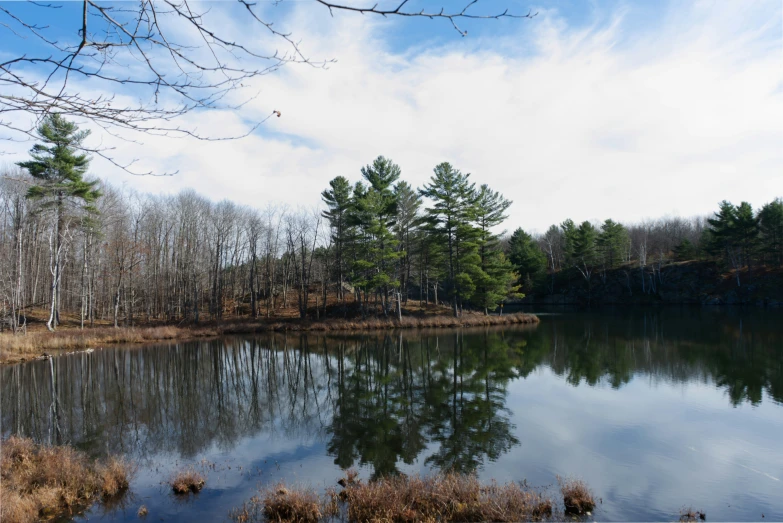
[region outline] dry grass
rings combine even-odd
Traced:
[[[540,494],[514,483],[482,485],[474,475],[446,474],[427,477],[389,477],[367,483],[357,480],[354,472],[339,482],[344,488],[339,494],[331,489],[321,498],[311,489],[290,489],[281,485],[262,493],[229,514],[230,518],[237,523],[269,521],[280,523],[313,523],[333,519],[340,514],[340,506],[344,508],[343,514],[349,522],[403,523],[422,522],[470,522],[487,521],[502,522],[542,520],[553,515],[553,502]]]
[[[482,485],[474,475],[445,474],[429,477],[412,477],[398,476],[367,483],[359,482],[349,482],[344,490],[349,522],[369,521],[401,523],[414,522],[470,522],[483,521],[506,522],[529,520],[540,520],[552,514],[552,502],[536,492],[526,489],[515,483]]]
[[[579,515],[583,515],[590,514],[594,509],[596,505],[595,499],[592,493],[584,481],[571,478],[562,478],[558,477],[558,481],[563,498],[566,514]]]
[[[198,472],[194,468],[189,468],[178,472],[171,478],[170,483],[175,494],[181,495],[185,495],[191,492],[196,493],[200,491],[204,486],[207,480]]]
[[[283,523],[317,523],[323,516],[321,499],[314,490],[307,488],[302,488],[290,490],[281,485],[279,485],[273,489],[268,490],[263,497],[263,511],[268,521]]]
[[[461,317],[455,317],[448,315],[410,316],[403,316],[401,321],[393,318],[370,318],[363,320],[331,320],[303,324],[299,330],[322,331],[341,331],[364,330],[434,328],[495,326],[500,325],[531,324],[539,321],[538,316],[522,313],[508,314],[503,316],[495,315],[488,316],[482,314],[465,312]]]
[[[230,510],[228,514],[228,518],[235,523],[252,523],[264,521],[263,510],[263,500],[257,496],[253,496],[240,507]]]
[[[102,327],[82,330],[74,328],[62,329],[55,332],[41,331],[30,332],[26,335],[0,334],[0,363],[15,363],[59,351],[72,351],[120,343],[146,343],[176,339],[181,340],[218,336],[224,334],[243,334],[273,331],[309,331],[326,332],[453,327],[473,327],[503,325],[534,324],[540,320],[535,315],[522,313],[486,316],[478,313],[466,312],[459,318],[451,317],[449,309],[439,308],[429,313],[402,317],[402,321],[389,317],[348,320],[344,319],[328,319],[315,322],[297,319],[264,319],[240,321],[218,325],[190,326],[183,327],[165,326],[125,328]]]
[[[74,511],[87,506],[101,496],[107,499],[117,496],[127,490],[133,467],[120,459],[110,459],[103,462],[91,461],[86,455],[68,446],[46,447],[37,445],[29,439],[13,436],[2,442],[2,454],[0,492],[0,518],[4,522],[25,522],[70,514]]]
[[[315,523],[337,515],[338,511],[335,494],[331,491],[322,499],[312,488],[287,488],[281,484],[261,492],[258,496],[254,496],[240,507],[229,512],[229,519],[237,523],[260,523],[265,521],[280,523]]]
[[[243,334],[259,332],[284,331],[337,332],[406,329],[418,329],[495,326],[506,325],[534,324],[539,322],[539,318],[535,315],[523,313],[508,314],[501,316],[495,315],[489,316],[481,314],[467,312],[458,318],[453,317],[447,311],[441,315],[403,316],[401,321],[391,317],[378,317],[362,319],[328,319],[321,321],[312,321],[295,319],[289,320],[275,320],[226,324],[221,327],[221,334]]]
[[[144,328],[119,328],[105,327],[90,329],[62,329],[55,332],[43,331],[30,332],[26,335],[6,333],[0,335],[0,362],[7,363],[13,363],[52,352],[80,350],[87,348],[119,343],[140,343],[191,337],[216,335],[217,331],[205,329],[183,329],[171,326]]]

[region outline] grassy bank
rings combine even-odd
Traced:
[[[85,509],[99,499],[107,502],[118,498],[127,490],[132,470],[126,462],[116,459],[101,461],[90,460],[86,455],[68,446],[46,447],[34,444],[32,440],[18,437],[11,437],[1,443],[0,482],[0,520],[9,523],[24,523],[64,517]]]
[[[459,318],[453,317],[448,309],[444,308],[426,314],[404,315],[401,321],[391,318],[376,317],[363,319],[328,318],[320,321],[303,320],[296,318],[247,319],[197,325],[173,326],[175,325],[125,328],[102,327],[82,329],[74,328],[62,328],[53,333],[42,329],[32,330],[25,335],[8,333],[0,334],[0,363],[15,363],[58,352],[80,350],[121,343],[146,343],[170,340],[186,340],[232,334],[247,334],[272,331],[339,332],[371,330],[491,326],[504,325],[535,324],[540,320],[534,315],[522,313],[488,316],[478,313],[466,312]]]

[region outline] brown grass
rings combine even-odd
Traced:
[[[558,481],[563,498],[566,514],[579,515],[590,514],[594,509],[596,504],[594,496],[584,481],[571,478],[562,478],[558,477]]]
[[[314,490],[307,488],[302,488],[290,490],[281,485],[279,485],[273,489],[267,490],[263,497],[263,513],[269,521],[284,523],[317,523],[323,516],[321,499]]]
[[[483,486],[474,475],[445,474],[428,477],[411,476],[413,477],[398,476],[367,483],[359,482],[348,483],[344,490],[349,522],[367,521],[403,523],[417,521],[467,522],[482,521],[507,522],[526,520],[539,520],[552,514],[552,502],[536,492],[526,489],[515,483],[499,484],[494,482]]]
[[[405,523],[420,522],[469,522],[486,521],[503,522],[541,520],[553,515],[553,504],[551,500],[516,483],[482,485],[474,475],[445,474],[428,477],[413,476],[409,477],[401,476],[389,477],[367,483],[357,480],[355,472],[339,482],[343,489],[339,494],[331,489],[321,498],[311,489],[290,489],[280,485],[253,498],[239,509],[232,511],[228,516],[237,523],[269,521],[281,523],[314,523],[337,517],[342,506],[349,522]]]
[[[114,458],[101,462],[89,460],[85,454],[67,446],[47,447],[37,445],[29,439],[13,436],[2,442],[2,462],[0,466],[0,518],[4,522],[25,522],[71,514],[76,510],[86,507],[102,495],[105,500],[117,496],[127,490],[133,469],[127,462]]]
[[[370,318],[362,320],[331,320],[301,324],[298,329],[294,328],[288,330],[337,331],[369,330],[390,329],[442,328],[455,327],[474,327],[504,325],[527,324],[537,323],[539,320],[537,316],[524,313],[507,314],[502,316],[496,315],[487,316],[482,314],[466,312],[460,318],[447,315],[413,316],[403,316],[401,321],[394,318]]]
[[[297,319],[264,319],[229,322],[220,325],[188,326],[183,327],[167,326],[123,328],[102,327],[82,330],[74,328],[62,329],[55,332],[35,331],[26,335],[0,334],[0,363],[15,363],[60,351],[71,351],[122,343],[146,343],[169,340],[183,340],[217,336],[225,334],[243,334],[274,331],[306,331],[331,332],[394,329],[436,328],[447,327],[473,327],[503,325],[534,324],[540,320],[535,315],[522,313],[488,316],[468,311],[458,318],[451,316],[448,309],[439,308],[429,313],[401,317],[402,321],[393,318],[341,319],[328,319],[315,322]]]
[[[207,480],[198,472],[194,468],[189,468],[178,472],[171,478],[170,483],[175,494],[181,495],[185,495],[191,492],[196,493],[200,491],[204,486]]]
[[[336,494],[331,490],[322,499],[312,488],[295,488],[289,489],[281,484],[271,488],[267,489],[254,496],[240,507],[229,512],[229,519],[237,523],[260,523],[265,521],[280,523],[315,523],[337,515],[339,510],[336,501]]]
[[[89,329],[62,329],[55,332],[43,331],[31,332],[25,335],[6,333],[0,335],[0,363],[15,363],[50,353],[61,351],[72,351],[112,344],[123,343],[141,343],[175,339],[187,337],[213,336],[217,334],[215,330],[201,329],[183,329],[173,326],[144,328],[119,328],[105,327]]]

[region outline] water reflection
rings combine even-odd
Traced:
[[[537,328],[502,330],[453,331],[335,336],[276,335],[132,348],[112,348],[1,369],[3,434],[26,434],[40,441],[70,442],[94,455],[118,451],[144,459],[165,452],[192,458],[212,446],[229,450],[243,438],[264,431],[292,439],[315,438],[325,442],[326,450],[340,468],[364,464],[376,475],[397,474],[400,464],[411,464],[420,456],[429,467],[470,471],[500,457],[520,442],[511,411],[525,409],[525,405],[508,405],[508,385],[545,367],[575,387],[606,385],[619,389],[636,377],[659,383],[699,382],[724,390],[731,405],[759,404],[767,398],[783,403],[783,337],[772,316],[751,318],[720,315],[694,318],[683,312],[654,311],[628,315],[591,314],[548,316]]]

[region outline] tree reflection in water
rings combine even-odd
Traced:
[[[526,406],[507,404],[509,383],[546,367],[575,387],[605,384],[618,389],[640,374],[650,381],[673,383],[700,382],[725,390],[732,405],[761,403],[764,395],[783,403],[783,336],[772,320],[733,317],[651,311],[631,315],[578,314],[546,317],[537,328],[522,328],[326,336],[280,334],[132,348],[113,348],[25,364],[1,368],[3,432],[30,436],[39,441],[66,441],[95,455],[118,451],[144,460],[162,452],[191,457],[213,445],[229,451],[244,437],[264,432],[291,439],[324,441],[328,453],[341,468],[367,464],[377,476],[397,473],[401,463],[410,464],[420,456],[427,465],[443,470],[471,471],[520,444],[511,412]]]

